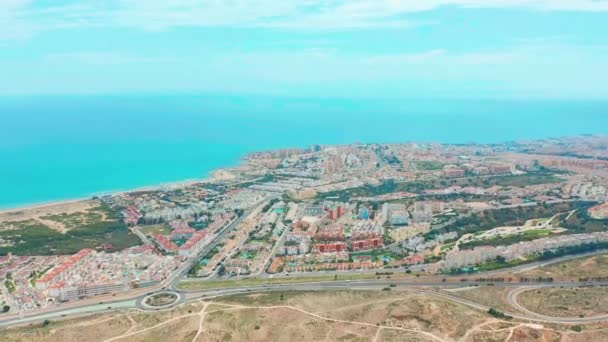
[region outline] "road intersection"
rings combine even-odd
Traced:
[[[543,287],[608,286],[608,282],[604,281],[583,282],[573,281],[537,282],[533,280],[522,282],[516,279],[497,282],[481,282],[468,275],[448,276],[436,276],[419,278],[411,277],[390,279],[386,276],[379,276],[380,279],[356,280],[329,280],[294,283],[272,283],[257,285],[240,286],[187,291],[177,289],[177,284],[186,276],[188,269],[186,265],[175,271],[174,275],[155,287],[144,289],[119,297],[109,297],[109,301],[93,302],[93,299],[63,307],[56,307],[51,310],[16,316],[8,316],[0,319],[0,327],[6,327],[29,324],[46,320],[72,318],[91,314],[133,309],[147,311],[170,310],[184,303],[241,294],[272,292],[303,291],[381,290],[389,288],[396,291],[404,291],[440,297],[478,310],[487,311],[489,307],[456,296],[444,290],[448,288],[461,288],[475,286],[494,286],[515,288],[509,294],[509,302],[518,312],[504,312],[514,318],[525,321],[550,323],[579,324],[593,323],[608,320],[608,315],[588,317],[551,317],[532,312],[519,304],[517,300],[518,295],[526,291]],[[551,260],[533,263],[512,268],[475,274],[474,278],[487,277],[508,272],[516,273],[572,259],[590,256],[607,252],[597,251],[590,253],[563,257]],[[172,305],[161,308],[152,308],[142,304],[145,298],[152,294],[170,291],[177,293],[180,299]],[[238,219],[220,233],[227,233],[234,224],[238,224]],[[212,247],[213,243],[208,248],[204,248],[201,253]]]

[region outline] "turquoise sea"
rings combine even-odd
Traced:
[[[246,152],[279,147],[304,147],[313,143],[326,144],[365,142],[435,141],[452,143],[475,142],[481,143],[582,134],[608,134],[608,102],[508,101],[400,100],[295,99],[291,98],[209,96],[130,96],[0,97],[0,209],[44,202],[83,197],[106,192],[203,177],[216,168],[235,165]]]

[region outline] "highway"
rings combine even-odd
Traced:
[[[532,311],[526,308],[518,302],[518,296],[524,292],[531,291],[543,288],[554,288],[558,286],[552,286],[545,284],[541,284],[537,285],[534,285],[516,288],[510,291],[508,295],[508,303],[526,316],[538,321],[544,321],[554,323],[567,323],[567,324],[596,322],[608,320],[608,314],[599,315],[590,317],[556,317],[540,314]],[[565,287],[574,287],[572,286],[562,286]]]
[[[468,275],[412,277],[392,279],[352,280],[354,281],[334,280],[300,283],[245,286],[230,288],[209,289],[198,291],[176,291],[175,286],[186,274],[198,256],[206,254],[236,225],[248,215],[243,215],[221,230],[216,238],[195,257],[191,258],[174,272],[172,276],[159,285],[146,290],[154,293],[164,287],[177,292],[183,297],[182,302],[240,294],[260,292],[285,291],[361,290],[381,290],[388,287],[395,290],[410,291],[438,296],[486,312],[488,308],[476,303],[460,298],[439,289],[448,287],[457,288],[472,286],[482,286],[485,284],[472,280],[460,281],[464,278],[481,278],[501,274],[522,272],[560,262],[605,253],[606,249],[583,254],[567,256],[551,260],[536,262],[511,268]],[[147,289],[141,289],[136,293],[127,293],[115,298],[98,303],[94,297],[80,303],[74,302],[44,311],[32,311],[19,316],[13,315],[0,318],[0,327],[20,325],[47,320],[78,317],[84,315],[129,309],[144,310],[140,301],[147,295],[142,292]],[[551,317],[538,314],[523,308],[517,301],[517,296],[522,292],[540,287],[608,286],[608,282],[594,282],[582,283],[574,281],[543,283],[529,282],[494,282],[492,286],[505,286],[517,288],[509,294],[509,302],[522,313],[506,313],[518,319],[538,322],[561,323],[589,323],[608,320],[608,316],[586,317]],[[354,274],[362,274],[361,270],[356,272],[338,272],[339,275]],[[336,274],[336,272],[325,272],[324,274]],[[276,278],[287,277],[278,274]],[[298,277],[295,275],[290,275],[290,279]]]
[[[333,281],[287,284],[264,285],[196,291],[180,292],[184,299],[181,303],[215,298],[239,294],[291,291],[331,291],[354,290],[380,290],[388,288],[394,291],[404,291],[418,293],[446,299],[482,311],[487,311],[489,307],[461,298],[442,290],[446,287],[462,287],[479,286],[480,284],[473,281],[456,283],[430,282],[418,282],[410,280],[382,279],[378,280],[348,281]],[[529,283],[497,283],[493,286],[515,287],[517,289],[511,292],[509,299],[510,303],[523,313],[504,312],[517,319],[534,322],[573,324],[593,323],[608,320],[608,315],[589,317],[551,317],[538,314],[523,308],[517,301],[517,295],[522,292],[542,287],[578,287],[582,284],[578,282],[558,282],[549,284],[543,283],[527,282]],[[80,316],[87,314],[100,313],[118,310],[132,309],[145,310],[141,305],[141,301],[146,295],[142,295],[136,299],[118,301],[59,310],[31,315],[22,318],[16,317],[0,320],[0,327],[26,324],[46,320]],[[595,282],[586,284],[596,286],[608,286],[608,282]]]

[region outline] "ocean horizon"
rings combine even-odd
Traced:
[[[43,203],[90,197],[94,195],[196,179],[204,179],[215,169],[234,166],[249,152],[287,147],[306,147],[312,144],[384,143],[413,141],[449,143],[496,143],[517,140],[608,133],[608,102],[596,101],[419,100],[323,99],[307,99],[251,96],[209,96],[182,95],[178,96],[50,96],[0,97],[0,161],[0,210]]]

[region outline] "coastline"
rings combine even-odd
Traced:
[[[99,197],[107,195],[112,195],[112,196],[144,191],[151,191],[158,190],[164,187],[169,187],[173,186],[178,187],[183,186],[187,186],[212,180],[212,174],[218,171],[226,169],[227,168],[220,168],[210,171],[208,176],[206,178],[194,179],[189,179],[178,181],[166,182],[155,185],[149,185],[126,190],[111,190],[93,193],[89,195],[77,198],[73,198],[25,204],[8,207],[0,207],[0,214],[5,214],[19,211],[41,209],[56,206],[65,205],[85,201],[92,200],[92,198],[97,196]]]

